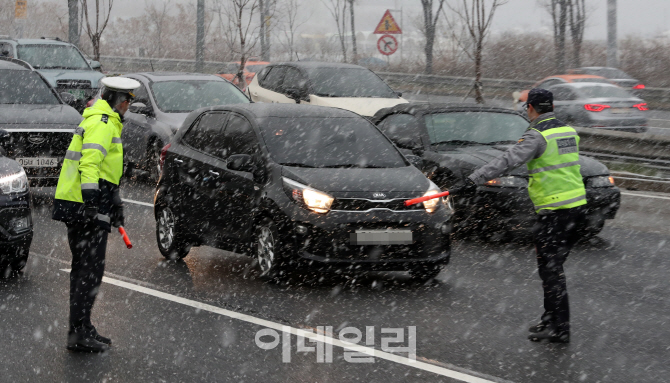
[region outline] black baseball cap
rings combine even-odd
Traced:
[[[529,91],[527,101],[524,105],[532,105],[536,109],[545,110],[553,106],[553,93],[545,89],[539,88],[534,88]]]

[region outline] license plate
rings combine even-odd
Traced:
[[[86,95],[86,91],[84,90],[80,90],[74,89],[76,90],[68,90],[67,92],[73,95],[75,98],[80,99],[84,99]]]
[[[46,158],[37,157],[33,158],[16,158],[16,161],[23,167],[54,167],[58,166],[58,158]]]
[[[411,230],[356,230],[355,233],[350,233],[350,244],[355,245],[404,245],[413,243],[413,238]]]
[[[611,113],[616,114],[627,114],[631,112],[631,109],[629,108],[612,108],[611,111]]]

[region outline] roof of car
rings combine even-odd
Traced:
[[[576,88],[580,88],[597,86],[601,86],[619,88],[617,85],[609,83],[595,83],[581,82],[579,83],[571,83],[557,84],[552,86],[552,87],[557,86],[564,86]]]
[[[399,113],[418,114],[422,114],[440,112],[453,112],[460,111],[483,112],[494,112],[499,113],[520,114],[512,109],[505,108],[482,105],[462,103],[455,103],[451,104],[441,103],[403,103],[387,108],[381,109],[375,114],[375,118],[379,118],[385,115]]]
[[[578,79],[593,78],[603,79],[607,79],[601,76],[584,74],[561,74],[563,75],[558,75],[550,76],[540,81],[543,81],[550,78],[560,78],[566,80],[566,81],[571,82]]]
[[[295,61],[293,62],[284,62],[273,64],[274,65],[284,65],[291,66],[308,69],[323,68],[336,68],[367,69],[357,65],[352,64],[340,63],[320,62],[314,61]]]
[[[128,73],[123,76],[142,76],[148,79],[153,82],[169,81],[178,80],[224,80],[220,77],[215,75],[209,74],[195,73],[173,72],[141,72],[137,73]]]
[[[302,117],[345,118],[354,118],[361,117],[350,111],[338,108],[308,105],[291,104],[269,103],[251,103],[249,104],[235,104],[218,106],[207,109],[214,110],[230,110],[234,111],[245,112],[258,118],[271,117],[283,117],[287,118]]]

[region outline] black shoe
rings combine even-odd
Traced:
[[[545,329],[539,332],[536,332],[528,336],[528,339],[535,342],[540,342],[545,340],[554,343],[570,343],[570,335],[569,331],[559,331],[552,327],[546,325]]]
[[[111,346],[112,344],[112,340],[99,334],[95,328],[94,327],[91,331],[91,334],[92,338],[101,343]]]
[[[80,352],[99,353],[107,351],[110,347],[108,345],[100,342],[91,337],[83,338],[78,337],[76,336],[71,336],[68,342],[67,349],[71,351]]]
[[[534,333],[538,333],[543,331],[549,324],[549,322],[543,321],[541,321],[541,322],[535,325],[531,326],[528,330],[529,332]]]

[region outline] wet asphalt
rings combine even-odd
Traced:
[[[135,246],[128,251],[117,233],[110,234],[105,277],[92,317],[100,333],[114,339],[112,350],[100,355],[71,353],[65,350],[68,304],[68,273],[70,257],[64,224],[50,220],[50,189],[36,191],[37,201],[34,211],[35,235],[26,271],[0,282],[0,382],[228,382],[414,382],[418,381],[609,382],[667,382],[670,349],[670,281],[667,277],[670,267],[670,195],[624,191],[621,210],[598,237],[576,245],[566,264],[572,314],[572,342],[568,345],[531,343],[526,339],[528,326],[535,323],[542,311],[541,286],[536,272],[534,250],[526,238],[507,238],[501,242],[483,242],[473,237],[454,240],[451,263],[432,283],[413,283],[405,273],[336,274],[295,271],[286,283],[266,282],[256,277],[250,257],[207,247],[194,248],[182,262],[165,261],[156,247],[155,226],[151,207],[126,201],[126,228]],[[256,334],[268,324],[308,330],[331,325],[336,335],[341,328],[371,329],[376,334],[367,347],[387,351],[382,328],[416,328],[416,352],[418,364],[406,363],[407,353],[396,353],[403,359],[373,358],[372,363],[353,363],[344,359],[345,350],[334,345],[331,362],[319,362],[317,352],[297,350],[297,336],[286,336],[274,349],[264,350],[256,345]],[[128,183],[121,189],[125,199],[151,204],[152,189],[150,185]],[[281,349],[287,339],[291,347]],[[283,361],[286,350],[291,360]]]

